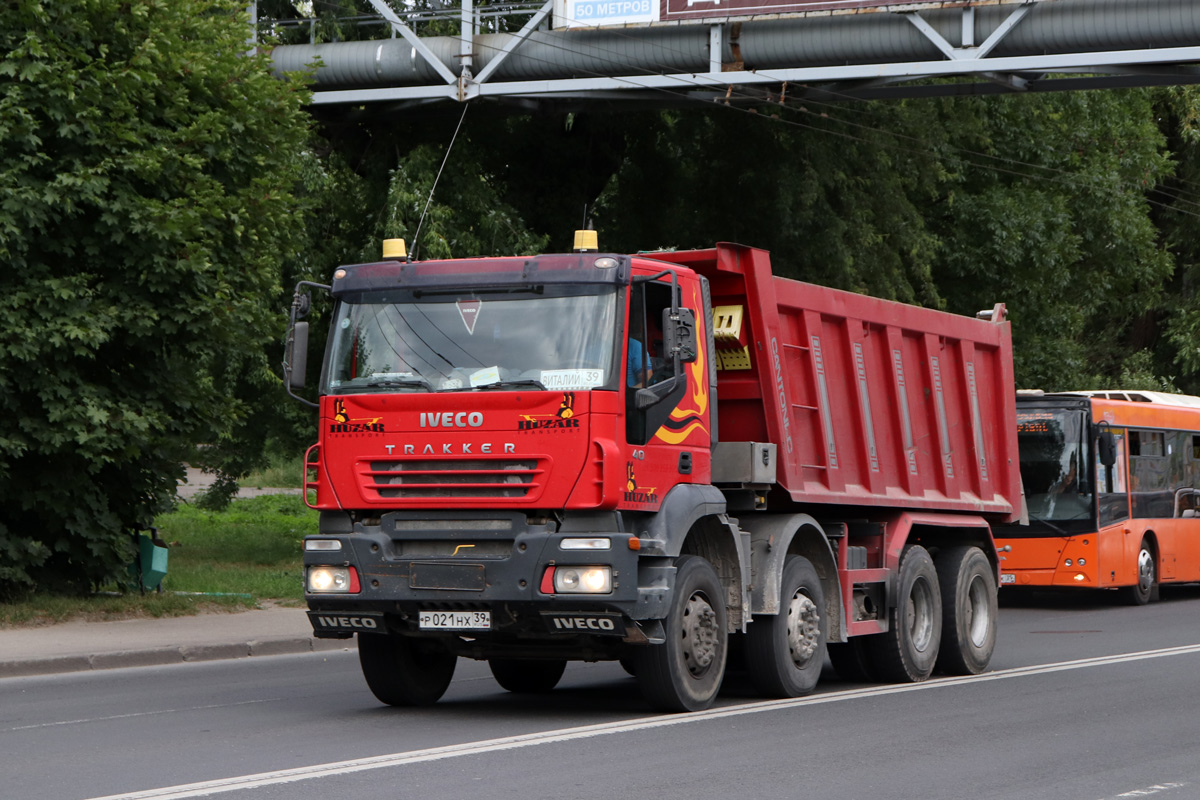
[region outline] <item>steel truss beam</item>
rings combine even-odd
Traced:
[[[1195,45],[1012,56],[992,55],[1042,5],[1079,6],[1083,0],[1029,0],[999,3],[1013,8],[980,43],[976,45],[976,8],[962,7],[960,44],[954,45],[918,11],[904,10],[861,15],[865,22],[884,14],[904,19],[942,54],[943,59],[895,60],[888,63],[851,63],[835,66],[802,66],[747,70],[738,60],[728,63],[729,46],[737,47],[738,26],[710,23],[687,27],[707,29],[707,65],[707,71],[690,72],[643,69],[638,73],[518,80],[498,78],[504,67],[538,31],[539,44],[567,53],[581,41],[578,31],[543,31],[555,0],[546,0],[519,32],[504,39],[502,45],[481,59],[473,0],[461,0],[461,38],[440,41],[441,58],[382,0],[368,0],[380,15],[412,48],[413,60],[422,59],[441,82],[427,81],[400,85],[339,88],[318,82],[314,92],[314,106],[383,103],[424,106],[432,102],[490,99],[538,103],[564,100],[611,99],[646,100],[671,94],[693,98],[738,95],[737,99],[752,99],[777,86],[793,97],[818,96],[829,99],[870,99],[888,97],[977,94],[1200,83],[1200,48],[1200,33]],[[447,41],[456,48],[456,69],[447,65]],[[1125,14],[1141,13],[1131,0]],[[650,28],[650,35],[679,28]],[[941,11],[942,32],[946,31],[946,11]],[[587,72],[564,65],[561,72]],[[476,64],[485,63],[476,75],[471,72]],[[756,19],[755,26],[771,25]]]

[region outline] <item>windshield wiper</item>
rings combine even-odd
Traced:
[[[545,391],[547,387],[539,381],[532,379],[514,379],[512,380],[503,380],[474,387],[475,390],[483,391],[517,387],[524,387],[535,388],[541,391]]]
[[[361,385],[367,388],[417,388],[422,389],[427,392],[433,392],[434,390],[431,384],[426,379],[414,377],[412,378],[393,378],[373,380]]]
[[[1060,527],[1046,519],[1030,515],[1029,516],[1029,520],[1040,523],[1066,537],[1071,536],[1070,534]]]

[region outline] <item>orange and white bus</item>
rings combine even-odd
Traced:
[[[1106,391],[1050,394],[1019,392],[1017,404],[1019,454],[1028,525],[996,526],[994,533],[1001,552],[1001,586],[1119,588],[1133,604],[1142,605],[1156,598],[1160,583],[1200,581],[1200,398],[1162,393]]]

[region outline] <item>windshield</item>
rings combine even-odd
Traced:
[[[559,286],[516,287],[512,290],[468,292],[373,291],[344,294],[339,300],[333,323],[324,391],[333,394],[398,391],[436,391],[537,388],[583,390],[607,386],[612,376],[616,335],[617,288],[575,284]]]
[[[1086,412],[1082,410],[1029,409],[1018,411],[1018,434],[1021,475],[1030,517],[1045,521],[1064,521],[1089,519],[1093,516],[1094,496],[1088,468],[1089,462]]]

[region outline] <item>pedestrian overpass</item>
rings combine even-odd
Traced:
[[[271,54],[277,75],[317,66],[313,84],[315,105],[389,104],[399,107],[489,99],[527,106],[594,100],[745,100],[784,99],[847,100],[944,95],[973,95],[1200,83],[1200,0],[765,0],[548,0],[543,4],[479,4],[466,0],[458,7],[413,12],[394,0],[368,0],[377,14],[353,19],[354,25],[378,28],[380,39],[276,46]],[[313,25],[313,20],[262,21],[275,27]],[[458,35],[427,35],[434,22]]]

